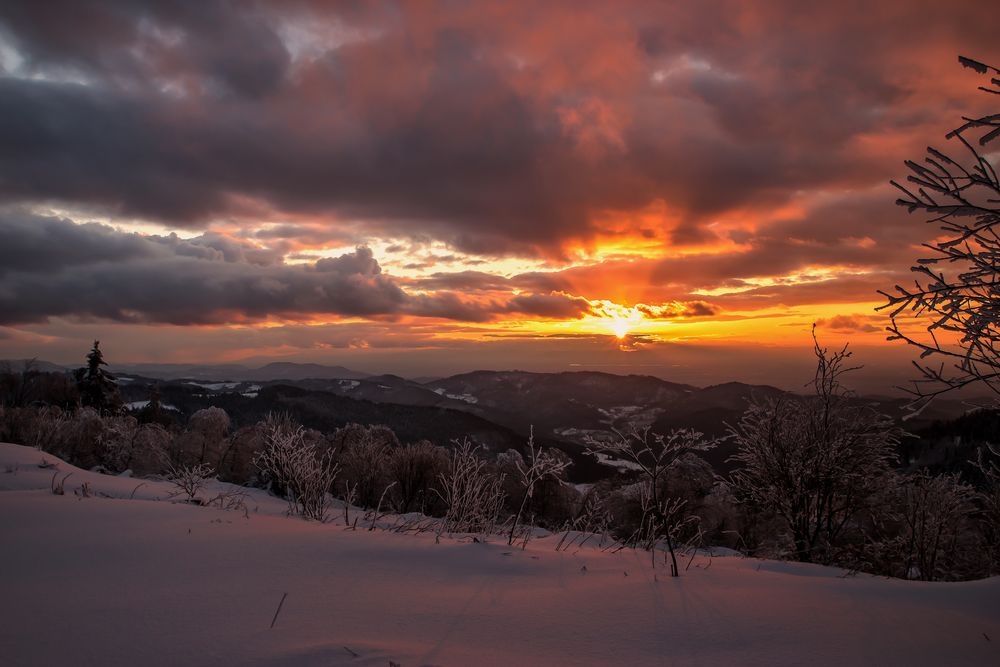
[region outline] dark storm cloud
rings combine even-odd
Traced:
[[[339,257],[321,260],[312,265],[292,266],[261,260],[256,249],[240,247],[238,243],[208,235],[192,239],[124,234],[102,225],[75,225],[69,221],[38,217],[28,221],[24,214],[13,218],[0,214],[0,246],[6,252],[17,253],[18,259],[4,265],[0,290],[0,319],[4,323],[42,321],[49,317],[69,315],[124,321],[193,324],[261,319],[270,315],[295,317],[318,313],[353,315],[396,314],[409,308],[408,297],[389,277],[384,275],[367,247]],[[35,223],[30,243],[25,243],[24,223]]]
[[[325,315],[360,316],[391,319],[406,315],[482,323],[513,312],[542,317],[578,317],[586,300],[563,294],[513,295],[509,288],[488,299],[471,300],[456,291],[438,290],[431,293],[409,293],[392,277],[384,273],[369,247],[358,247],[352,252],[299,265],[287,265],[279,254],[211,232],[192,238],[125,233],[103,224],[78,224],[66,219],[38,215],[11,209],[0,213],[0,325],[44,321],[52,317],[69,316],[138,323],[211,324],[257,321],[270,317],[301,319]]]
[[[591,303],[586,299],[559,292],[554,292],[547,294],[531,294],[519,295],[510,300],[508,307],[511,311],[537,317],[557,319],[574,319],[579,318],[591,311]]]
[[[283,81],[291,59],[271,20],[252,1],[238,5],[212,0],[194,3],[182,0],[78,2],[74,0],[49,0],[43,3],[29,1],[4,3],[0,11],[0,20],[10,31],[30,70],[38,72],[69,69],[87,77],[103,78],[113,76],[127,81],[130,86],[147,86],[163,74],[193,78],[214,93],[229,92],[254,98],[271,91]]]
[[[786,201],[793,191],[815,187],[847,187],[885,180],[898,157],[853,146],[862,136],[898,135],[904,145],[918,145],[905,134],[926,119],[947,124],[953,115],[928,113],[916,103],[930,84],[916,72],[898,71],[898,62],[923,64],[954,60],[954,26],[964,26],[964,44],[974,56],[995,47],[995,34],[981,25],[974,3],[858,5],[854,12],[830,5],[715,3],[693,5],[544,3],[528,6],[486,3],[464,6],[250,2],[23,2],[0,6],[0,29],[24,62],[0,81],[0,195],[9,201],[54,201],[101,207],[115,214],[198,228],[219,216],[241,216],[248,200],[289,212],[336,212],[387,230],[425,233],[469,252],[492,255],[552,251],[568,240],[593,236],[595,216],[608,211],[630,213],[662,198],[681,218],[672,240],[689,244],[713,238],[704,226],[714,215],[743,206],[770,206]],[[309,57],[295,57],[303,48],[291,27],[304,25],[323,37]],[[347,41],[328,36],[345,25],[363,36]]]

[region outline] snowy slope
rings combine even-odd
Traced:
[[[390,665],[632,665],[1000,665],[1000,579],[958,584],[931,584],[842,575],[828,568],[727,557],[698,557],[678,581],[651,567],[648,553],[606,553],[588,547],[567,553],[553,550],[558,536],[536,539],[525,551],[449,538],[436,545],[433,536],[356,531],[283,517],[284,503],[255,491],[245,515],[166,501],[169,485],[150,481],[127,499],[140,480],[99,476],[59,463],[59,470],[72,473],[62,497],[48,492],[52,470],[37,468],[43,454],[25,447],[0,444],[0,662],[5,665]],[[88,481],[92,497],[81,498],[72,492]],[[284,593],[288,594],[273,629],[269,627]]]

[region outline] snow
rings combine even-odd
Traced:
[[[637,462],[613,458],[607,454],[602,452],[593,452],[592,454],[600,464],[615,468],[620,471],[631,470],[642,470],[642,468]]]
[[[149,403],[149,399],[144,401],[135,401],[126,403],[125,407],[130,410],[139,410],[146,407]],[[169,404],[161,404],[161,408],[167,410],[180,411],[176,407]]]
[[[356,388],[360,385],[360,382],[356,380],[338,380],[338,383],[344,391],[348,391],[352,390]]]
[[[237,387],[242,383],[238,382],[230,382],[202,383],[190,381],[185,384],[187,384],[215,391],[219,391],[225,389],[233,389]]]
[[[483,544],[464,539],[363,530],[348,531],[336,523],[321,524],[283,516],[285,502],[250,489],[247,515],[168,501],[169,483],[105,476],[77,469],[31,448],[0,444],[0,521],[5,546],[0,553],[0,654],[9,665],[389,665],[687,665],[980,665],[1000,663],[1000,578],[964,583],[924,583],[845,575],[835,568],[698,554],[679,579],[669,579],[662,564],[653,570],[648,552],[601,552],[598,538],[565,551],[555,551],[560,534],[536,538],[522,551],[497,540]],[[69,477],[63,497],[49,492],[53,469],[37,467],[43,458]],[[85,481],[92,497],[74,495]],[[269,628],[283,595],[288,593],[273,627]],[[216,481],[211,492],[229,487]]]
[[[446,389],[438,387],[433,390],[437,394],[453,400],[463,401],[470,404],[474,404],[478,403],[478,398],[473,395],[468,393],[458,394],[454,394],[446,393]]]
[[[623,420],[627,420],[628,423],[640,428],[646,426],[650,426],[664,410],[656,407],[646,407],[634,405],[626,405],[624,406],[614,406],[607,409],[597,408],[598,412],[605,418],[599,422],[609,426],[613,426]]]

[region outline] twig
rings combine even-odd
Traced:
[[[274,626],[282,608],[284,602],[288,594],[289,593],[285,592],[282,597],[276,610],[270,626],[272,630]]]

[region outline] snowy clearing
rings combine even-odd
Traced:
[[[0,517],[5,545],[0,559],[0,654],[8,665],[388,665],[392,661],[401,665],[977,665],[1000,664],[1000,578],[966,583],[924,583],[855,576],[831,568],[730,557],[697,557],[679,579],[669,580],[663,567],[652,568],[646,552],[606,553],[590,546],[557,553],[558,534],[533,540],[523,552],[497,540],[489,544],[423,535],[404,535],[310,522],[283,516],[285,501],[249,490],[248,515],[167,501],[170,484],[83,472],[31,448],[0,444]],[[50,493],[51,476],[68,474],[63,496]],[[90,497],[76,496],[85,482]],[[230,486],[215,482],[207,493]],[[38,468],[43,458],[58,467]]]

